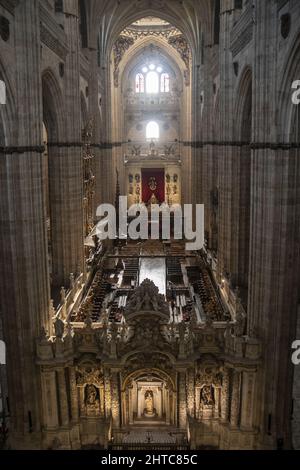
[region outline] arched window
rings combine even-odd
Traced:
[[[164,93],[169,93],[170,91],[170,78],[168,73],[163,73],[161,76],[161,92]]]
[[[145,82],[144,75],[140,73],[139,72],[136,76],[136,93],[144,93],[145,91]]]
[[[147,93],[151,94],[155,94],[159,92],[159,77],[157,73],[158,72],[152,71],[148,73],[146,79],[146,89]]]
[[[159,139],[159,126],[157,122],[153,121],[152,121],[148,123],[146,129],[146,138],[149,139]]]

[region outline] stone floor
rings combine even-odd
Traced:
[[[135,431],[135,430],[131,431],[126,435],[124,436],[123,440],[123,444],[176,444],[176,438],[171,432],[156,430],[142,430],[140,429]]]

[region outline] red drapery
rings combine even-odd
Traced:
[[[160,204],[165,201],[165,174],[164,169],[142,169],[142,200],[146,205],[150,200],[153,193]]]

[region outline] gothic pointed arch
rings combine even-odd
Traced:
[[[250,211],[251,199],[251,149],[250,145],[252,137],[252,75],[250,67],[245,67],[237,88],[236,113],[235,137],[240,146],[236,146],[234,157],[235,163],[233,169],[233,217],[235,221],[232,240],[232,281],[240,290],[244,308],[247,309],[248,295],[249,262],[250,250],[250,221],[251,215]]]

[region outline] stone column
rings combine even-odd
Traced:
[[[222,388],[221,393],[221,420],[224,424],[228,421],[229,413],[229,372],[227,368],[225,368],[223,372]]]
[[[188,376],[187,393],[187,402],[188,412],[191,417],[195,417],[195,391],[194,374],[194,370],[189,368],[188,372]]]
[[[115,428],[119,428],[121,423],[120,422],[120,400],[119,379],[119,373],[112,370],[111,375],[111,380],[110,378],[111,386],[111,408],[113,423],[113,427]]]
[[[220,388],[214,388],[214,396],[215,400],[213,416],[216,418],[220,417],[219,416],[220,398]]]
[[[178,374],[178,398],[179,420],[178,418],[179,423],[179,427],[182,429],[186,428],[187,422],[187,406],[186,385],[186,375],[184,371],[180,371]]]
[[[240,372],[239,372],[235,370],[233,371],[232,386],[231,405],[230,418],[230,424],[232,428],[237,428],[239,424],[240,400]]]
[[[61,422],[62,426],[68,426],[69,424],[69,413],[68,400],[66,388],[66,384],[65,369],[61,368],[57,370],[58,379],[59,397],[61,416]]]
[[[40,447],[41,416],[42,406],[41,388],[35,361],[35,339],[39,336],[42,326],[49,330],[49,279],[46,230],[46,220],[43,177],[44,159],[42,144],[42,119],[39,4],[38,0],[16,2],[13,19],[14,47],[13,65],[15,81],[8,90],[7,106],[14,102],[16,114],[12,123],[13,127],[7,131],[5,144],[9,149],[0,155],[0,274],[2,295],[0,300],[3,317],[4,340],[7,347],[7,368],[10,409],[10,443],[13,448],[33,448]],[[11,96],[10,90],[15,90],[15,96]]]
[[[169,389],[166,389],[165,392],[165,406],[166,420],[166,424],[169,425],[170,425],[170,393]]]
[[[55,371],[47,370],[41,372],[42,397],[43,403],[43,424],[47,430],[55,429],[59,426],[58,417],[57,399]]]
[[[230,272],[231,250],[232,243],[231,243],[234,227],[232,223],[233,215],[233,203],[232,190],[234,186],[233,177],[233,157],[235,149],[231,144],[233,137],[234,130],[233,126],[234,120],[228,117],[234,115],[234,86],[236,79],[233,69],[231,45],[231,32],[235,18],[233,12],[233,0],[225,0],[220,2],[221,6],[220,19],[220,43],[219,48],[222,52],[219,54],[220,66],[220,126],[218,140],[227,143],[221,145],[220,150],[222,155],[219,161],[219,236],[218,263],[218,273],[220,277],[226,272]]]
[[[242,382],[242,393],[241,398],[242,402],[241,415],[241,427],[247,429],[252,429],[253,421],[253,403],[254,399],[255,377],[255,372],[243,371],[242,374],[243,379]]]
[[[78,423],[79,416],[78,395],[78,390],[76,382],[76,376],[75,371],[73,367],[70,367],[69,370],[70,383],[71,397],[71,407],[72,421],[76,423],[77,421]]]
[[[131,385],[129,388],[129,425],[132,425],[133,423],[133,405],[132,401],[133,399],[132,392],[133,388]]]
[[[68,52],[65,63],[64,90],[64,97],[65,135],[60,137],[63,141],[58,143],[58,147],[50,147],[49,157],[53,153],[52,163],[50,157],[50,173],[51,165],[55,166],[52,173],[57,183],[50,178],[55,188],[59,181],[59,200],[52,201],[52,205],[55,209],[55,218],[51,221],[55,230],[54,251],[54,282],[60,287],[61,285],[68,286],[70,273],[77,275],[83,272],[83,171],[82,144],[82,135],[80,91],[80,38],[78,18],[78,3],[71,0],[64,0],[64,30],[67,38]]]
[[[260,429],[260,445],[264,448],[268,446],[275,448],[277,439],[283,439],[285,448],[291,448],[291,426],[290,417],[292,402],[292,388],[293,366],[289,352],[292,342],[295,338],[299,287],[299,231],[296,223],[299,219],[299,184],[300,180],[299,161],[299,149],[281,149],[277,142],[299,142],[296,137],[291,135],[292,119],[286,117],[291,116],[294,106],[291,102],[290,78],[286,80],[286,88],[280,90],[287,99],[288,113],[278,108],[278,100],[271,98],[279,92],[278,75],[277,43],[278,39],[274,26],[274,19],[277,13],[274,2],[256,2],[254,30],[254,40],[255,62],[253,66],[254,74],[254,103],[253,126],[255,147],[252,151],[252,187],[251,214],[252,224],[250,244],[251,259],[249,277],[248,329],[250,334],[257,332],[264,345],[260,378],[258,382],[258,395],[261,399],[261,405],[255,425]],[[269,428],[271,415],[271,430]]]
[[[111,385],[109,371],[106,369],[104,369],[104,386],[105,406],[105,416],[108,418],[110,416],[111,412]]]
[[[196,409],[196,418],[199,419],[200,419],[200,401],[201,393],[200,387],[196,387],[195,393]]]

